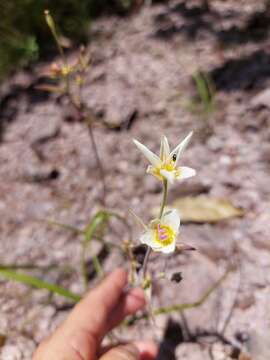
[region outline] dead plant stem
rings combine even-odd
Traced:
[[[88,123],[88,130],[95,158],[96,162],[97,165],[99,170],[100,178],[102,185],[102,194],[101,201],[103,206],[105,207],[106,199],[106,190],[105,177],[105,173],[103,167],[98,151],[94,135],[91,123]]]

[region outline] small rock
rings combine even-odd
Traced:
[[[24,175],[24,179],[29,182],[39,183],[57,179],[60,175],[60,171],[58,169],[46,166],[43,166],[39,167],[32,167],[27,169]]]

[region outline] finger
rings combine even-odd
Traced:
[[[158,354],[158,345],[151,341],[141,341],[139,342],[135,342],[134,345],[138,348],[140,355],[140,360],[155,360]]]
[[[139,351],[135,346],[131,344],[126,344],[128,345],[120,345],[114,348],[113,348],[104,354],[99,360],[138,360],[140,359],[140,355]]]
[[[140,356],[140,360],[155,360],[158,354],[158,346],[152,341],[139,341],[137,342],[131,343],[138,349]],[[116,346],[117,345],[109,345],[104,347],[103,347],[99,353],[99,356],[106,354],[108,351],[116,347]],[[123,345],[125,345],[123,342],[122,344],[118,344],[117,346]]]
[[[48,340],[49,346],[42,346],[39,353],[44,354],[44,359],[47,355],[47,349],[50,348],[50,357],[47,358],[51,360],[58,359],[67,359],[65,358],[75,359],[79,358],[86,359],[94,359],[100,342],[106,331],[107,321],[111,313],[118,303],[123,295],[123,291],[127,282],[127,273],[122,269],[118,269],[113,272],[96,288],[89,293],[82,301],[78,303],[65,322],[61,325],[50,339]]]
[[[124,295],[117,306],[108,319],[107,327],[107,331],[108,331],[115,327],[122,322],[124,318],[128,315],[134,314],[137,311],[141,309],[145,306],[146,302],[143,290],[139,288],[138,288],[130,290],[125,296]]]
[[[112,273],[95,289],[90,292],[75,308],[67,320],[66,324],[72,329],[77,330],[79,327],[90,331],[97,340],[100,341],[107,331],[108,319],[114,309],[118,304],[124,293],[124,288],[127,283],[127,273],[122,269],[117,269]]]

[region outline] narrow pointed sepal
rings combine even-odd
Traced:
[[[170,148],[168,140],[166,136],[163,136],[161,140],[160,151],[160,158],[163,162],[164,161],[169,157],[170,153]]]
[[[161,161],[160,158],[145,146],[135,139],[133,139],[134,144],[137,146],[137,147],[143,154],[153,166],[157,167],[161,165]]]
[[[179,145],[178,144],[174,150],[170,153],[170,158],[172,158],[175,153],[176,155],[176,164],[177,164],[180,157],[183,152],[187,146],[190,141],[191,138],[193,134],[193,132],[190,132]]]

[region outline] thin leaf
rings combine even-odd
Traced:
[[[103,271],[102,267],[98,258],[99,257],[95,255],[95,256],[92,257],[92,260],[95,271],[97,275],[97,276],[101,277],[103,275]]]
[[[87,226],[84,231],[85,238],[85,242],[87,243],[91,241],[95,233],[106,225],[107,225],[108,219],[109,219],[111,215],[108,212],[104,211],[100,211],[96,213]]]
[[[0,264],[0,269],[3,270],[7,269],[8,270],[19,270],[17,269],[24,270],[37,270],[43,272],[48,272],[57,270],[67,274],[71,274],[76,270],[72,268],[72,267],[68,265],[64,265],[60,266],[58,264],[42,265],[37,265],[29,263],[14,264],[11,263],[7,264]]]
[[[74,301],[77,302],[81,299],[81,296],[70,291],[69,290],[52,283],[47,282],[38,278],[31,276],[30,275],[18,272],[8,269],[1,269],[0,267],[0,276],[4,277],[4,278],[22,283],[39,289],[45,289],[51,292],[62,296],[66,298]]]
[[[68,230],[77,234],[84,234],[84,231],[78,228],[68,224],[62,223],[52,220],[44,220],[50,225],[60,227],[64,229]]]
[[[206,112],[211,110],[213,109],[214,99],[214,90],[210,78],[206,73],[199,71],[193,75],[193,78],[195,82],[198,94]]]
[[[49,11],[50,10],[45,10],[44,15],[45,15],[45,19],[50,30],[58,47],[59,52],[63,58],[65,57],[60,39],[60,37],[57,31],[56,26],[54,20]]]
[[[88,285],[88,279],[86,259],[86,251],[91,241],[98,231],[103,230],[107,223],[110,216],[106,211],[98,211],[93,217],[89,223],[86,227],[84,231],[84,238],[82,242],[81,260],[80,261],[81,269],[81,273],[84,281],[85,289],[87,289]],[[100,263],[98,257],[94,255],[91,257],[97,276],[102,275],[102,268]],[[101,241],[103,241],[102,236],[101,237]]]
[[[127,221],[123,217],[116,213],[108,211],[103,210],[96,213],[92,218],[89,223],[86,227],[84,231],[84,239],[82,243],[81,261],[80,262],[81,266],[81,270],[82,276],[84,280],[86,290],[88,286],[88,279],[86,259],[86,251],[92,240],[94,238],[102,243],[104,243],[103,237],[104,231],[107,226],[108,222],[111,217],[115,217],[122,222],[129,228]],[[103,270],[97,255],[92,255],[91,259],[96,272],[97,276],[101,276],[103,274]]]

